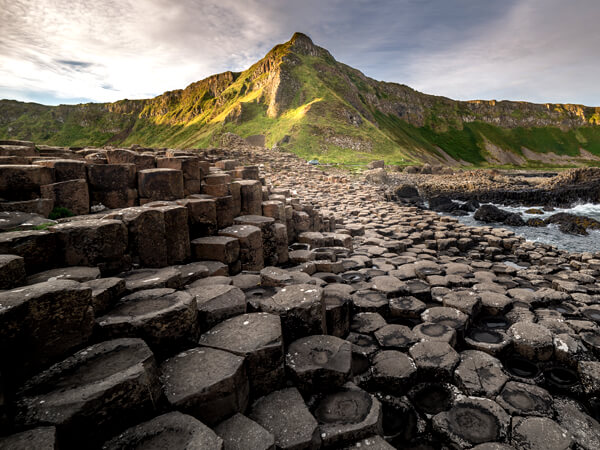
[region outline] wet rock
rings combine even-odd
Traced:
[[[286,357],[286,365],[299,389],[305,391],[325,390],[340,386],[346,382],[351,372],[351,363],[352,359],[351,346],[349,342],[333,336],[321,335],[314,335],[298,339],[290,344]]]
[[[324,334],[326,331],[326,313],[322,289],[313,285],[303,284],[298,284],[285,287],[271,297],[264,298],[256,301],[261,311],[276,314],[281,317],[284,336],[286,342],[291,342],[301,337],[313,334]]]
[[[454,373],[454,377],[458,386],[468,395],[473,396],[482,396],[492,398],[498,394],[509,378],[503,371],[500,361],[484,352],[473,350],[467,350],[460,353],[460,362]]]
[[[281,321],[277,315],[262,313],[252,313],[237,316],[224,321],[202,335],[199,341],[200,345],[224,350],[246,358],[246,368],[252,392],[256,395],[268,393],[280,386],[284,373],[284,354]]]
[[[404,393],[416,378],[417,372],[417,367],[412,359],[407,354],[393,350],[386,350],[378,353],[373,357],[370,372],[369,384],[375,388],[387,392],[398,395]]]
[[[512,436],[511,443],[517,448],[525,448],[533,450],[562,450],[571,448],[573,441],[570,434],[554,421],[548,418],[538,417],[529,417],[527,418],[514,418],[512,426]]]
[[[509,381],[496,398],[496,402],[512,415],[523,416],[538,416],[553,417],[553,412],[552,406],[553,402],[552,396],[544,389],[537,386],[524,383]]]
[[[501,330],[495,329],[483,328],[472,328],[464,338],[465,343],[468,347],[476,350],[480,350],[495,356],[500,356],[506,352],[512,344],[512,341],[506,333]]]
[[[447,343],[435,341],[422,341],[415,344],[410,348],[409,353],[413,359],[419,371],[419,375],[429,379],[441,380],[450,379],[454,371],[460,360],[458,353]]]
[[[222,422],[215,428],[215,432],[223,439],[224,445],[224,450],[243,450],[251,448],[257,450],[275,450],[275,439],[272,433],[271,433],[255,422],[243,415],[239,413]]]
[[[161,357],[190,345],[198,336],[197,308],[195,298],[188,293],[166,288],[137,291],[121,299],[107,314],[96,319],[99,335],[106,339],[125,337],[138,337],[144,339],[153,350]]]
[[[56,428],[51,426],[40,427],[18,433],[5,437],[0,438],[0,450],[29,450],[34,448],[38,450],[54,450],[59,448],[56,437]]]
[[[510,327],[507,334],[512,338],[514,350],[520,355],[533,360],[546,361],[552,357],[554,348],[552,333],[546,328],[537,324],[525,322],[517,322]]]
[[[103,450],[121,450],[137,448],[159,449],[174,449],[181,448],[199,450],[223,450],[223,440],[208,427],[193,417],[179,412],[170,412],[128,429],[118,436],[102,445]]]
[[[167,360],[160,366],[161,378],[166,398],[171,406],[200,419],[203,422],[212,425],[236,413],[244,411],[248,403],[249,386],[244,363],[244,358],[225,351],[202,347],[187,350]]]
[[[274,435],[277,448],[294,450],[313,449],[318,449],[322,443],[318,430],[318,423],[309,411],[297,389],[289,388],[277,391],[256,400],[252,406],[249,417]]]
[[[109,436],[138,421],[143,420],[156,411],[162,396],[162,392],[153,355],[147,345],[140,339],[117,339],[96,344],[79,352],[29,380],[18,394],[16,422],[22,426],[55,425],[60,435],[68,436],[71,448],[85,448],[89,442],[101,442],[103,437]]]
[[[197,286],[194,282],[185,289],[191,295],[195,297],[198,310],[198,318],[199,326],[201,331],[209,329],[226,319],[246,312],[246,297],[243,291],[235,286],[220,284],[206,285],[201,283]]]
[[[477,444],[502,440],[506,437],[510,423],[510,416],[496,403],[488,399],[471,397],[460,400],[448,411],[442,412],[433,417],[432,423],[435,431],[443,435],[454,444],[462,448],[467,448]]]
[[[15,289],[0,293],[0,352],[3,356],[0,362],[0,370],[6,378],[33,372],[68,355],[71,351],[85,344],[91,335],[93,327],[93,314],[91,290],[74,281],[64,280],[55,280]]]
[[[337,448],[341,445],[369,436],[382,433],[382,423],[381,404],[376,398],[352,384],[348,383],[338,391],[327,395],[315,406],[314,415],[319,424],[319,433],[321,437],[323,448]]]

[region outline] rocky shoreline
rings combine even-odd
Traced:
[[[101,194],[111,191],[83,177],[93,196],[146,203],[57,220],[45,230],[0,232],[0,324],[1,372],[0,407],[0,448],[39,447],[125,449],[143,445],[170,448],[233,449],[402,448],[555,449],[600,448],[600,253],[569,253],[544,244],[527,242],[510,231],[488,227],[471,227],[415,205],[386,200],[380,186],[335,170],[315,168],[291,155],[249,147],[200,153],[140,148],[119,152],[138,174],[137,183],[124,186],[139,195]],[[181,166],[168,174],[199,193],[168,199],[171,183],[150,183],[154,169],[137,167],[141,157],[176,159]],[[82,162],[88,172],[117,170],[106,162],[112,149],[44,149]],[[183,160],[207,168],[184,176]],[[58,268],[47,255],[53,247],[60,256]],[[29,183],[28,192],[41,194],[39,184]],[[51,173],[56,182],[58,162]],[[35,199],[14,201],[41,203]]]

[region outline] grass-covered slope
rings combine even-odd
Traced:
[[[525,165],[545,165],[545,154],[556,164],[556,155],[580,158],[582,149],[588,152],[588,161],[600,156],[600,109],[580,106],[486,101],[461,102],[420,93],[404,85],[376,81],[337,61],[326,50],[316,46],[304,35],[296,34],[289,42],[277,46],[262,59],[242,73],[226,72],[192,84],[183,90],[172,91],[148,100],[123,100],[115,103],[49,106],[0,100],[0,138],[26,139],[53,145],[126,145],[133,144],[195,148],[220,145],[220,136],[230,131],[244,137],[263,134],[267,147],[276,146],[308,158],[317,158],[326,162],[360,163],[375,159],[385,159],[388,163],[405,164],[420,161],[460,162],[469,165],[510,164]],[[572,164],[575,160],[562,159],[561,164]]]

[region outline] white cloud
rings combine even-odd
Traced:
[[[329,49],[336,58],[358,68],[374,78],[404,83],[425,92],[457,98],[505,98],[541,101],[565,101],[600,104],[596,80],[600,62],[596,56],[600,43],[600,33],[597,28],[600,11],[595,0],[504,0],[500,2],[484,2],[478,0],[244,0],[5,0],[0,0],[0,97],[56,103],[88,99],[95,101],[112,101],[124,98],[143,98],[180,88],[214,73],[247,68],[277,43],[285,41],[296,31],[307,32],[316,43]]]

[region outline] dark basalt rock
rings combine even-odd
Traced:
[[[451,384],[437,383],[421,383],[412,388],[407,395],[417,410],[423,414],[434,415],[449,409],[453,404],[458,391]]]
[[[29,380],[18,394],[16,421],[20,426],[55,425],[60,436],[67,436],[71,447],[84,448],[104,436],[114,433],[135,422],[146,418],[157,411],[163,394],[153,354],[141,339],[117,339],[96,344],[79,352]]]
[[[500,393],[496,398],[496,402],[512,415],[521,416],[538,416],[553,417],[553,400],[550,394],[544,389],[534,385],[523,383],[510,381],[504,387]]]
[[[563,233],[581,235],[588,235],[587,229],[600,229],[600,222],[584,216],[579,216],[567,213],[557,213],[547,218],[544,222],[547,224],[558,224],[560,229]]]
[[[343,385],[350,375],[352,358],[350,343],[337,337],[325,335],[313,335],[294,341],[289,347],[286,356],[286,365],[296,384],[303,391],[325,390]]]
[[[517,448],[525,448],[533,450],[565,450],[571,448],[573,441],[571,434],[567,432],[557,423],[549,418],[541,417],[534,417],[520,418],[513,419],[512,430],[512,437],[511,442]]]
[[[198,450],[223,450],[223,440],[204,424],[193,417],[179,412],[172,412],[157,417],[127,430],[104,445],[102,450],[123,450],[136,448],[155,449],[169,449],[182,448]]]
[[[434,416],[432,423],[434,430],[443,435],[453,443],[463,448],[482,443],[502,440],[506,437],[510,423],[510,416],[496,403],[491,400],[472,397],[458,401],[449,411],[442,412]]]
[[[319,424],[319,431],[322,441],[323,448],[339,448],[340,445],[376,434],[382,434],[382,411],[381,404],[376,398],[349,382],[340,390],[324,397],[315,407],[314,415]]]

